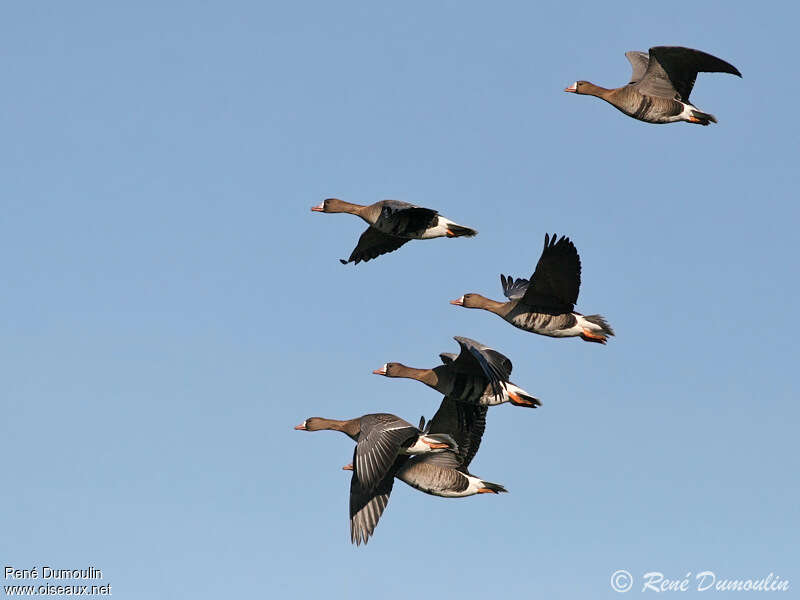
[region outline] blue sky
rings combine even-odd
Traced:
[[[15,567],[100,568],[117,598],[334,598],[481,597],[612,598],[611,573],[661,571],[670,579],[711,569],[720,577],[757,578],[774,572],[798,590],[798,345],[793,319],[798,301],[798,147],[795,6],[717,2],[664,11],[662,5],[422,3],[372,7],[335,3],[55,3],[5,5],[0,11],[0,150],[2,310],[0,452],[3,457],[0,560]],[[369,546],[350,547],[347,514],[351,441],[338,433],[297,433],[292,427],[310,415],[347,418],[370,412],[393,412],[411,421],[434,414],[440,397],[420,383],[375,377],[370,372],[388,360],[432,367],[441,351],[457,351],[454,334],[477,339],[512,358],[515,382],[543,400],[540,410],[493,407],[473,473],[506,486],[511,494],[452,500],[432,498],[399,483]],[[605,315],[618,334],[607,346],[528,335],[490,314],[453,307],[447,302],[469,290],[500,299],[499,273],[529,277],[547,231],[571,236],[581,254],[584,276],[577,310]],[[697,47],[730,61],[745,77],[701,73],[691,99],[720,124],[653,126],[627,118],[601,101],[562,93],[577,78],[612,87],[629,81],[624,51],[663,44]],[[353,216],[311,214],[308,207],[331,195],[362,204],[390,197],[430,207],[480,232],[475,239],[418,241],[367,264],[342,266],[364,226]]]

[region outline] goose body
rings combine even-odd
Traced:
[[[365,262],[383,254],[394,251],[409,241],[415,239],[421,240],[442,237],[470,237],[477,234],[476,230],[462,226],[438,214],[436,210],[421,207],[397,200],[383,200],[367,206],[350,203],[334,198],[329,198],[310,209],[316,212],[352,214],[358,216],[368,223],[369,227],[363,232],[356,247],[347,260],[339,259],[343,264]]]
[[[614,336],[614,331],[601,315],[583,315],[573,310],[579,293],[581,267],[579,255],[573,243],[563,235],[559,240],[555,234],[551,237],[546,234],[542,253],[530,280],[501,276],[501,284],[508,302],[498,302],[475,293],[465,294],[450,303],[461,307],[482,309],[496,314],[517,328],[530,332],[551,337],[580,337],[584,340],[605,344],[608,336]]]
[[[422,492],[439,497],[454,498],[466,497],[482,493],[498,493],[507,491],[504,487],[481,479],[463,470],[452,452],[444,452],[437,461],[428,461],[413,459],[408,461],[398,472],[395,476],[408,485]]]
[[[471,474],[467,468],[478,449],[485,426],[486,407],[471,406],[445,397],[436,414],[426,427],[423,418],[419,428],[431,435],[448,435],[456,441],[457,449],[448,449],[441,452],[399,457],[381,481],[371,490],[362,485],[359,473],[359,462],[355,459],[343,469],[353,471],[350,489],[350,507],[351,541],[356,544],[367,543],[386,507],[396,478],[418,490],[431,495],[449,498],[457,498],[486,493],[496,494],[508,491],[501,485],[486,481]]]
[[[387,363],[372,373],[387,376],[414,379],[426,384],[449,398],[459,402],[484,406],[492,406],[508,402],[516,405],[534,408],[541,405],[540,401],[518,386],[509,381],[512,365],[511,361],[504,355],[480,343],[465,337],[455,337],[461,348],[459,355],[444,353],[440,354],[443,364],[430,369],[415,369],[399,363]]]
[[[537,312],[528,305],[520,300],[513,300],[505,304],[509,311],[502,317],[516,327],[523,330],[555,338],[587,336],[586,332],[597,336],[614,335],[608,326],[599,315],[593,315],[588,317],[576,312],[571,312],[557,315]]]
[[[431,434],[423,432],[406,421],[394,415],[385,413],[377,413],[343,421],[314,417],[306,419],[294,429],[307,431],[330,430],[341,431],[357,442],[354,454],[354,460],[358,466],[360,484],[366,489],[373,490],[394,467],[398,457],[424,453],[440,452],[448,449],[455,451],[459,450],[455,441],[449,434]]]
[[[631,81],[627,85],[613,89],[606,89],[587,81],[577,81],[564,91],[601,98],[628,116],[648,123],[661,124],[681,121],[704,125],[717,121],[714,115],[702,111],[692,104],[689,100],[698,72],[724,72],[741,77],[741,73],[733,65],[702,51],[682,47],[659,46],[650,48],[649,52],[630,51],[625,53],[632,67]]]
[[[430,495],[449,498],[461,498],[483,493],[498,493],[507,491],[503,486],[483,480],[459,469],[460,465],[452,452],[443,452],[437,461],[414,459],[408,460],[394,473],[394,477],[402,481],[413,488]],[[346,470],[354,470],[352,462],[342,468]]]

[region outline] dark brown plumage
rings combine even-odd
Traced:
[[[559,240],[555,234],[551,237],[546,234],[542,254],[530,280],[501,276],[501,283],[508,302],[497,302],[475,293],[466,294],[450,303],[460,306],[482,309],[496,314],[516,327],[531,332],[552,337],[580,337],[586,341],[605,343],[608,335],[614,335],[613,330],[601,315],[583,315],[574,311],[574,306],[577,301],[580,284],[581,262],[574,244],[563,235]]]
[[[441,451],[445,449],[457,450],[454,440],[448,436],[427,434],[395,415],[384,413],[377,413],[343,421],[316,417],[309,418],[294,428],[298,430],[311,431],[328,430],[341,431],[357,442],[356,451],[356,461],[360,474],[360,480],[365,489],[372,490],[383,479],[394,463],[398,455],[425,452]]]
[[[586,81],[578,81],[564,91],[598,97],[608,102],[624,113],[638,120],[658,124],[683,121],[704,125],[717,121],[713,115],[701,111],[691,104],[689,100],[698,72],[721,72],[741,76],[740,72],[732,65],[723,60],[702,51],[676,46],[658,46],[650,48],[649,53],[630,51],[625,54],[632,66],[632,79],[627,85],[613,89],[606,89]]]
[[[340,259],[341,264],[365,262],[384,254],[396,250],[412,239],[431,239],[437,237],[470,237],[476,235],[478,231],[457,224],[442,216],[435,210],[395,200],[384,200],[365,206],[351,203],[330,197],[310,210],[317,212],[354,214],[368,223],[369,227],[360,236],[358,243],[348,259]]]
[[[361,482],[357,460],[355,455],[352,463],[344,468],[353,471],[350,489],[350,507],[351,541],[356,544],[367,543],[388,503],[395,477],[422,492],[441,497],[463,497],[484,493],[499,493],[508,491],[501,485],[485,481],[470,474],[467,468],[477,452],[485,427],[486,407],[469,405],[445,398],[433,418],[426,427],[423,418],[419,426],[429,435],[445,435],[454,438],[458,444],[458,451],[447,450],[438,454],[418,455],[411,457],[399,456],[386,475],[373,490],[366,489]]]
[[[516,405],[534,408],[541,405],[540,401],[509,381],[513,363],[506,356],[495,350],[468,338],[456,336],[454,339],[459,343],[461,350],[458,355],[440,354],[444,364],[430,369],[415,369],[396,362],[387,363],[373,373],[385,376],[414,379],[426,384],[451,399],[463,403],[490,406],[508,402]]]

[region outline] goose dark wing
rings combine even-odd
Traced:
[[[649,62],[649,53],[638,51],[629,51],[624,54],[632,65],[632,73],[629,85],[634,84],[641,80],[645,73]]]
[[[522,300],[526,304],[545,310],[551,310],[558,313],[571,312],[577,300],[580,286],[580,277],[581,267],[579,255],[573,243],[565,235],[558,239],[556,233],[550,238],[546,233],[543,251]]]
[[[351,540],[353,544],[367,543],[388,503],[393,486],[395,473],[405,464],[409,457],[404,455],[398,456],[390,470],[373,490],[368,490],[363,487],[360,481],[356,465],[356,451],[354,449],[353,468],[350,487],[350,500],[349,505]]]
[[[409,239],[398,237],[384,233],[371,226],[364,231],[360,237],[357,245],[347,260],[339,259],[342,264],[353,262],[357,264],[362,261],[366,262],[379,256],[396,250],[409,241]]]
[[[485,429],[485,423],[488,407],[475,405],[456,401],[446,396],[428,426],[430,434],[441,433],[448,434],[454,438],[458,445],[458,451],[454,453],[450,451],[439,453],[420,455],[419,458],[443,464],[452,459],[444,455],[453,455],[457,456],[459,464],[453,467],[463,466],[465,470],[477,452]],[[436,460],[438,455],[443,455]]]
[[[510,360],[502,354],[469,338],[457,336],[453,338],[460,344],[461,351],[452,366],[456,371],[476,375],[483,375],[491,386],[493,394],[499,397],[502,393],[503,383],[508,382],[513,366]]]
[[[420,234],[438,221],[438,214],[436,210],[415,206],[404,202],[393,200],[387,200],[381,202],[381,211],[375,224],[377,228],[390,234],[403,237],[416,235]]]
[[[416,427],[394,415],[380,413],[365,416],[361,418],[361,428],[356,447],[354,467],[357,471],[360,483],[367,490],[372,490],[379,484],[390,470],[402,447],[411,440],[416,439],[420,432]]]
[[[688,103],[698,72],[722,72],[732,74],[741,77],[741,73],[732,65],[716,57],[701,51],[682,47],[659,46],[650,48],[648,65],[646,73],[636,85],[640,92],[653,96],[675,99]]]

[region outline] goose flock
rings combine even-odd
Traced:
[[[430,368],[412,368],[398,362],[389,362],[372,372],[386,377],[415,379],[442,394],[443,399],[433,419],[426,423],[423,417],[417,427],[395,415],[386,413],[369,414],[344,421],[310,416],[294,429],[306,431],[332,430],[343,432],[356,442],[352,462],[342,468],[351,471],[349,516],[352,543],[366,545],[387,505],[396,478],[425,493],[450,498],[506,492],[505,486],[473,476],[468,469],[480,446],[489,407],[505,403],[528,408],[541,407],[541,401],[511,381],[512,361],[502,353],[467,337],[456,337],[460,353],[440,353],[441,364]],[[615,331],[600,314],[584,315],[575,311],[580,286],[581,264],[577,249],[569,237],[545,234],[543,250],[530,279],[499,275],[506,302],[492,300],[476,293],[465,293],[450,304],[492,312],[518,329],[550,337],[579,337],[584,341],[605,344]],[[688,102],[698,72],[719,72],[742,76],[734,66],[705,52],[682,47],[652,46],[648,53],[633,51],[625,53],[634,70],[629,84],[608,90],[586,81],[577,81],[564,91],[599,97],[632,118],[655,124],[683,121],[706,126],[717,119]],[[348,259],[339,259],[342,264],[365,262],[396,250],[410,241],[446,237],[474,237],[478,232],[442,216],[435,210],[395,200],[384,200],[365,206],[330,197],[310,209],[316,212],[359,215],[368,225]]]

